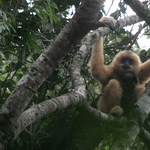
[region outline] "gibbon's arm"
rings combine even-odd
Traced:
[[[142,84],[148,82],[148,81],[150,78],[150,60],[147,61],[140,66],[140,69],[138,75],[139,83]]]
[[[100,38],[94,45],[92,49],[91,64],[91,73],[93,77],[97,80],[103,85],[107,84],[110,76],[111,75],[113,71],[112,68],[108,67],[110,66],[105,66],[104,64],[103,49],[103,38]]]
[[[112,68],[108,66],[104,66],[103,49],[103,38],[100,38],[94,45],[92,50],[91,65],[91,73],[93,77],[99,81],[102,85],[106,85],[108,82],[113,71],[113,69]],[[116,24],[117,24],[116,20],[112,17],[104,17],[99,20],[99,21],[106,25],[107,26],[112,29],[115,29]]]

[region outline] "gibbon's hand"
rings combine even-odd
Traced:
[[[130,71],[126,73],[123,77],[123,81],[124,83],[128,83],[129,81],[130,84],[133,83],[136,85],[138,82],[138,80],[134,72]]]
[[[115,30],[117,26],[117,21],[112,17],[103,17],[98,21],[101,22],[105,25],[105,26],[110,28],[111,30]]]

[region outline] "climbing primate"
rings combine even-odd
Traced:
[[[91,73],[94,78],[100,83],[101,87],[101,95],[102,95],[99,100],[97,105],[99,110],[105,113],[113,115],[120,115],[124,112],[125,114],[129,112],[131,106],[132,108],[133,104],[139,100],[145,89],[145,83],[149,82],[150,76],[150,60],[146,61],[145,63],[141,63],[140,58],[134,53],[128,50],[125,50],[118,53],[115,57],[112,62],[109,66],[104,65],[103,48],[103,40],[101,37],[94,45],[92,50],[91,63]],[[103,17],[100,21],[107,24],[111,25],[115,24],[115,20],[113,18],[109,17]]]

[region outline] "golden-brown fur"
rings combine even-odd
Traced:
[[[137,83],[135,87],[136,97],[136,101],[138,100],[143,93],[145,89],[145,83],[149,81],[150,75],[150,60],[142,64],[138,56],[134,53],[130,51],[123,51],[117,54],[113,60],[112,64],[109,66],[105,66],[104,64],[103,49],[103,40],[101,37],[94,45],[93,47],[91,61],[91,73],[94,78],[101,84],[101,91],[102,95],[98,102],[98,109],[103,112],[109,114],[117,113],[118,114],[122,114],[123,110],[122,111],[121,105],[122,89],[120,82],[121,78],[119,77],[123,75],[127,72],[121,67],[121,59],[124,57],[128,57],[134,60],[134,62],[129,71],[131,71],[135,73],[137,79]],[[104,22],[107,20],[107,24],[108,23],[110,19],[111,23],[113,20],[109,18],[103,18],[103,19],[99,21]]]

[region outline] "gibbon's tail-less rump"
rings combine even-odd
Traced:
[[[101,87],[101,93],[102,95],[99,100],[97,106],[99,110],[105,113],[113,115],[121,115],[124,111],[124,114],[128,113],[131,109],[132,108],[134,103],[137,102],[143,93],[145,89],[145,83],[149,82],[150,76],[150,60],[146,61],[145,63],[141,63],[140,59],[135,53],[126,50],[118,53],[113,60],[112,64],[109,66],[104,65],[103,48],[103,40],[101,37],[93,46],[91,60],[91,73],[94,78],[100,83]],[[107,24],[109,26],[115,25],[116,20],[115,20],[111,17],[103,17],[100,21]]]

